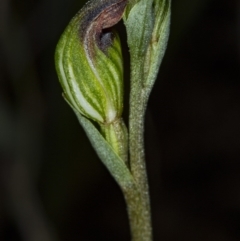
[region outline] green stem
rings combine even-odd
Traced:
[[[146,167],[145,163],[144,142],[144,121],[147,99],[145,90],[141,84],[143,82],[141,80],[143,76],[141,67],[140,63],[138,68],[132,69],[131,84],[130,103],[129,126],[129,139],[130,161],[130,166],[131,172],[136,183],[139,194],[137,198],[135,206],[136,210],[132,210],[129,214],[130,218],[132,234],[132,241],[151,241],[152,239],[151,215],[150,208],[150,204],[149,191],[147,177]]]
[[[124,162],[128,167],[128,136],[127,129],[121,117],[113,122],[108,124],[101,124],[100,126],[102,134],[107,141],[111,146],[115,152]]]
[[[151,237],[151,231],[150,218],[148,214],[148,209],[144,204],[143,200],[141,196],[141,193],[136,186],[131,186],[127,189],[123,190],[123,192],[127,206],[128,214],[130,225],[132,240],[133,241],[148,241],[152,240]]]

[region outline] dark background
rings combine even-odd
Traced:
[[[54,50],[57,42],[66,25],[83,4],[82,0],[1,0],[0,5],[0,241],[7,241],[115,241],[130,240],[130,235],[124,201],[118,186],[98,159],[73,113],[61,97],[61,89],[54,69]],[[240,4],[238,0],[173,0],[171,32],[168,48],[154,89],[151,96],[146,117],[146,152],[150,186],[155,240],[168,241],[234,241],[240,239],[240,150],[240,77]],[[124,31],[121,23],[119,31]],[[126,44],[124,50],[127,56]]]

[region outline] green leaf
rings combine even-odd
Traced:
[[[73,109],[80,123],[84,129],[93,147],[97,153],[99,157],[103,163],[107,168],[111,174],[123,190],[127,189],[131,186],[135,186],[134,180],[128,168],[122,159],[116,154],[112,148],[106,141],[103,137],[91,122],[77,111]]]
[[[169,36],[170,24],[170,16],[171,0],[154,0],[153,5],[154,14],[155,18],[153,30],[146,57],[144,66],[145,68],[145,85],[149,90],[151,90],[157,76],[159,69],[161,63],[165,53]]]
[[[124,20],[127,30],[128,45],[133,59],[133,62],[139,61],[139,58],[144,57],[150,40],[153,27],[152,0],[141,0],[135,4],[131,9],[127,15],[125,12]]]
[[[142,86],[145,90],[146,96],[148,96],[157,77],[157,74],[166,49],[169,35],[170,21],[170,14],[171,0],[132,0],[127,7],[124,17],[124,21],[127,30],[128,44],[130,50],[131,60],[132,81],[138,81],[137,85]]]

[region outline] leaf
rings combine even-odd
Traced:
[[[161,63],[165,53],[169,36],[170,24],[171,1],[169,0],[154,0],[153,5],[155,19],[154,24],[153,30],[150,43],[148,49],[145,61],[145,76],[146,74],[145,81],[145,85],[149,90],[150,91],[151,90],[157,76],[159,69]]]
[[[111,174],[123,190],[125,190],[131,186],[135,186],[134,180],[128,168],[122,159],[116,154],[112,148],[106,141],[92,123],[78,112],[73,109],[80,123],[84,129],[93,147],[97,153],[99,157],[103,163],[107,168]]]
[[[134,62],[139,61],[139,57],[144,57],[151,37],[151,34],[153,30],[153,23],[152,4],[152,0],[140,0],[130,9],[129,13],[124,15],[125,24],[127,29],[128,45]]]
[[[160,65],[164,56],[169,36],[170,20],[170,14],[171,0],[132,0],[127,7],[124,17],[124,21],[127,30],[128,44],[130,50],[131,60],[131,70],[134,81],[138,81],[137,85],[142,86],[145,90],[146,96],[148,96],[157,77]]]

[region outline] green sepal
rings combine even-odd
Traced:
[[[109,100],[109,106],[115,114],[114,120],[115,120],[121,117],[123,109],[123,61],[120,38],[116,31],[112,31],[111,36],[112,34],[113,41],[111,45],[107,48],[104,54],[95,44],[96,55],[95,59],[95,63],[96,69],[103,85],[105,90],[105,93]],[[104,122],[109,123],[113,121],[113,118]]]

